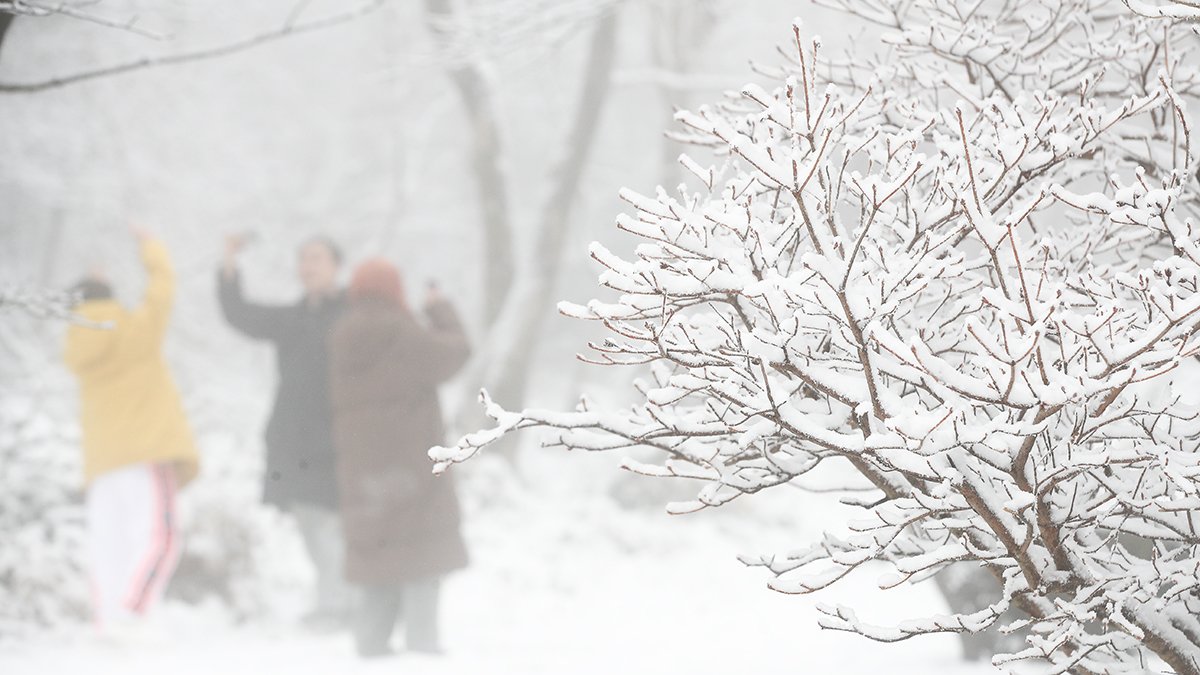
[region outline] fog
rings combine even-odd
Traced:
[[[108,0],[78,4],[79,17],[52,10],[18,13],[0,47],[0,221],[0,287],[63,291],[92,274],[108,279],[116,302],[135,308],[149,285],[139,236],[162,243],[177,282],[162,350],[197,452],[199,475],[178,494],[179,565],[146,629],[133,636],[101,636],[91,621],[80,383],[62,359],[68,330],[88,330],[64,318],[0,311],[0,672],[385,672],[459,673],[974,672],[953,636],[890,647],[817,629],[817,601],[864,596],[870,577],[828,597],[788,596],[767,589],[768,576],[738,564],[736,556],[788,549],[814,536],[840,507],[831,497],[793,491],[686,516],[667,516],[663,506],[694,494],[691,484],[662,482],[620,471],[621,453],[593,455],[541,447],[542,434],[520,434],[451,471],[462,516],[457,523],[470,559],[441,580],[439,655],[400,654],[388,665],[356,656],[351,619],[311,625],[318,573],[295,509],[261,499],[270,478],[264,434],[281,380],[276,341],[251,339],[222,311],[218,289],[231,235],[243,244],[234,259],[245,298],[265,304],[303,306],[299,262],[304,245],[325,236],[341,250],[336,286],[347,289],[360,262],[381,257],[398,268],[407,304],[419,314],[432,291],[457,312],[470,354],[438,388],[446,442],[489,425],[476,398],[483,386],[508,410],[540,405],[569,411],[581,394],[619,406],[630,400],[638,368],[589,366],[575,357],[602,334],[597,324],[561,317],[555,303],[615,297],[596,282],[603,269],[588,255],[591,241],[625,253],[637,243],[614,227],[623,187],[647,194],[685,181],[673,116],[765,79],[751,64],[778,64],[796,14],[836,52],[874,34],[831,10],[788,0],[489,0],[364,3],[280,0],[235,3]],[[878,621],[904,616],[906,605],[945,611],[937,589],[926,583],[868,603]],[[421,603],[408,586],[401,615]]]

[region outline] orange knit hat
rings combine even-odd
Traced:
[[[402,278],[394,265],[385,259],[377,257],[362,262],[354,271],[349,290],[350,299],[355,300],[370,298],[384,299],[401,309],[407,309]]]

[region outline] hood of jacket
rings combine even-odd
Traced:
[[[85,323],[72,325],[68,330],[65,353],[65,361],[70,368],[77,373],[85,372],[106,362],[107,358],[115,351],[118,338],[115,326],[126,311],[116,300],[106,299],[84,302],[73,311]]]

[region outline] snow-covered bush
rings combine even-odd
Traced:
[[[194,605],[214,600],[237,621],[281,618],[292,612],[295,598],[302,598],[310,582],[304,565],[306,558],[300,546],[299,537],[286,516],[275,510],[262,506],[257,499],[233,499],[228,486],[214,480],[195,484],[184,497],[185,515],[184,548],[177,571],[168,589],[168,597]]]
[[[312,574],[291,518],[261,503],[262,450],[258,442],[238,441],[245,436],[230,421],[213,418],[221,409],[206,400],[204,389],[190,397],[192,421],[202,431],[196,436],[203,453],[200,479],[188,486],[181,496],[180,509],[184,530],[182,538],[184,547],[178,569],[168,588],[168,598],[194,604],[215,601],[237,621],[285,618],[307,602],[305,595],[311,585]]]
[[[67,620],[80,620],[88,616],[88,586],[82,566],[83,542],[83,512],[80,485],[81,459],[73,426],[60,423],[69,413],[63,409],[65,377],[44,376],[45,353],[27,346],[39,337],[26,323],[11,321],[4,326],[5,335],[0,335],[0,409],[0,473],[4,487],[0,492],[0,638],[22,634],[38,626],[52,626]]]
[[[1185,6],[1072,0],[988,3],[935,0],[829,0],[886,28],[884,53],[827,60],[797,25],[788,64],[768,74],[774,89],[753,85],[719,105],[680,114],[681,139],[711,149],[715,163],[680,157],[697,182],[676,192],[621,193],[636,213],[618,217],[618,227],[638,240],[632,257],[591,247],[613,299],[559,306],[564,314],[602,323],[609,337],[592,345],[596,364],[640,367],[639,403],[630,409],[509,412],[484,397],[497,426],[430,453],[441,471],[515,429],[551,428],[550,445],[589,450],[656,449],[662,464],[626,463],[637,473],[704,481],[695,501],[670,505],[676,513],[701,509],[789,482],[830,462],[848,462],[875,490],[843,497],[864,510],[845,538],[831,534],[800,551],[746,561],[773,571],[775,589],[802,594],[825,588],[865,565],[885,565],[884,590],[964,565],[986,569],[1002,583],[985,609],[878,627],[844,606],[823,606],[822,625],[888,642],[936,632],[976,632],[996,626],[1025,635],[1023,648],[993,657],[997,666],[1026,659],[1052,672],[1141,673],[1157,662],[1180,674],[1200,674],[1200,404],[1193,387],[1200,350],[1200,220],[1194,224],[1197,170],[1186,103],[1197,86]]]

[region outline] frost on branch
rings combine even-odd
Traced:
[[[885,566],[884,589],[966,565],[988,570],[1000,583],[990,604],[978,612],[912,619],[897,626],[875,626],[846,607],[823,607],[822,626],[888,642],[936,632],[975,632],[997,625],[1027,634],[1024,647],[993,662],[1029,660],[1053,673],[1141,673],[1157,662],[1177,673],[1200,674],[1200,452],[1200,400],[1192,384],[1200,373],[1200,221],[1195,220],[1196,170],[1187,106],[1196,83],[1188,52],[1174,42],[1186,27],[1129,13],[1120,2],[1082,13],[1079,2],[1005,3],[1003,12],[944,10],[954,2],[845,1],[832,3],[896,29],[887,39],[907,58],[872,79],[865,68],[823,61],[817,42],[797,38],[772,92],[755,86],[718,105],[679,115],[681,138],[711,150],[711,158],[682,161],[697,178],[698,192],[621,193],[633,210],[616,224],[639,243],[631,258],[592,245],[611,299],[559,306],[563,314],[603,323],[609,337],[591,346],[593,363],[639,368],[640,403],[629,410],[509,411],[485,398],[497,426],[430,453],[441,471],[505,434],[532,427],[552,430],[550,445],[589,450],[656,449],[664,459],[659,465],[626,464],[642,474],[703,480],[697,499],[674,510],[706,508],[791,481],[830,461],[848,462],[877,488],[845,539],[830,535],[796,552],[745,561],[771,570],[778,591],[806,594],[829,586],[864,565]],[[1010,60],[1032,45],[1041,49],[1042,60]]]
[[[55,319],[73,321],[78,321],[71,311],[76,299],[69,293],[38,288],[25,287],[13,285],[0,285],[0,317],[6,310],[15,311],[39,319]]]

